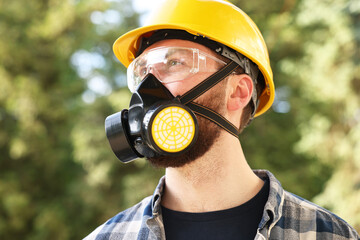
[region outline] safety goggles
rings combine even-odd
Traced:
[[[184,80],[198,73],[202,73],[215,72],[227,64],[225,62],[201,51],[199,49],[182,47],[158,47],[145,52],[136,58],[129,66],[127,70],[127,80],[128,86],[131,92],[135,91],[137,87],[148,73],[152,73],[161,83],[170,83]]]

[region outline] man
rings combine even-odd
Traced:
[[[107,136],[114,152],[121,161],[126,162],[145,156],[153,165],[166,168],[166,175],[161,180],[154,194],[131,208],[120,213],[96,229],[85,239],[360,239],[355,230],[344,221],[328,211],[283,190],[280,184],[270,172],[261,170],[253,171],[247,163],[237,136],[251,120],[265,112],[272,104],[274,97],[274,87],[267,49],[260,32],[248,16],[229,2],[221,0],[166,0],[153,14],[146,26],[134,30],[120,37],[114,44],[115,55],[128,69],[128,85],[133,94],[129,108],[108,117],[105,124]]]

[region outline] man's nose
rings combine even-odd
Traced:
[[[157,66],[152,65],[148,65],[146,69],[146,74],[152,73],[151,74],[153,75],[170,91],[174,96],[178,96],[179,95],[179,91],[177,89],[179,84],[178,82],[168,83],[162,81],[165,79],[161,79],[161,75],[159,71],[156,67]]]
[[[150,74],[154,75],[159,81],[160,79],[159,80],[160,76],[160,75],[157,69],[153,65],[149,65],[148,67],[147,65],[146,74],[152,73]]]
[[[147,72],[147,74],[150,73],[154,74],[154,69],[153,65],[148,65],[150,66],[147,66],[146,74]]]

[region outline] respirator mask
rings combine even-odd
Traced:
[[[144,157],[173,156],[181,155],[187,151],[195,144],[198,133],[198,124],[195,114],[213,122],[237,138],[240,130],[222,116],[210,109],[193,101],[235,71],[241,65],[247,68],[245,57],[242,62],[232,60],[228,63],[194,48],[178,47],[159,47],[144,52],[133,61],[128,68],[127,75],[128,87],[133,94],[130,101],[129,109],[125,109],[106,118],[105,123],[106,134],[112,149],[119,160],[125,163],[135,159]],[[192,77],[200,78],[205,75],[204,80],[181,96],[174,96],[163,84],[181,81],[191,81]]]

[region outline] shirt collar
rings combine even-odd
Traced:
[[[159,181],[159,182],[154,192],[151,204],[152,210],[152,215],[155,216],[159,215],[160,213],[161,205],[160,205],[162,194],[163,196],[163,192],[165,184],[165,176],[163,176]]]
[[[264,179],[269,179],[270,185],[269,196],[264,208],[264,211],[262,219],[259,225],[260,229],[265,227],[267,225],[269,226],[274,224],[281,218],[281,214],[283,205],[284,197],[284,191],[279,181],[275,177],[272,173],[266,170],[254,170],[254,172],[259,178]],[[151,204],[152,210],[152,214],[154,217],[161,214],[161,206],[160,204],[165,184],[165,175],[159,181],[159,183],[154,192]]]
[[[279,182],[272,173],[266,170],[254,170],[255,174],[262,179],[269,179],[270,185],[269,196],[264,208],[263,216],[259,226],[260,229],[268,225],[268,226],[273,225],[277,222],[278,222],[281,217],[282,210],[284,199],[284,190]]]

